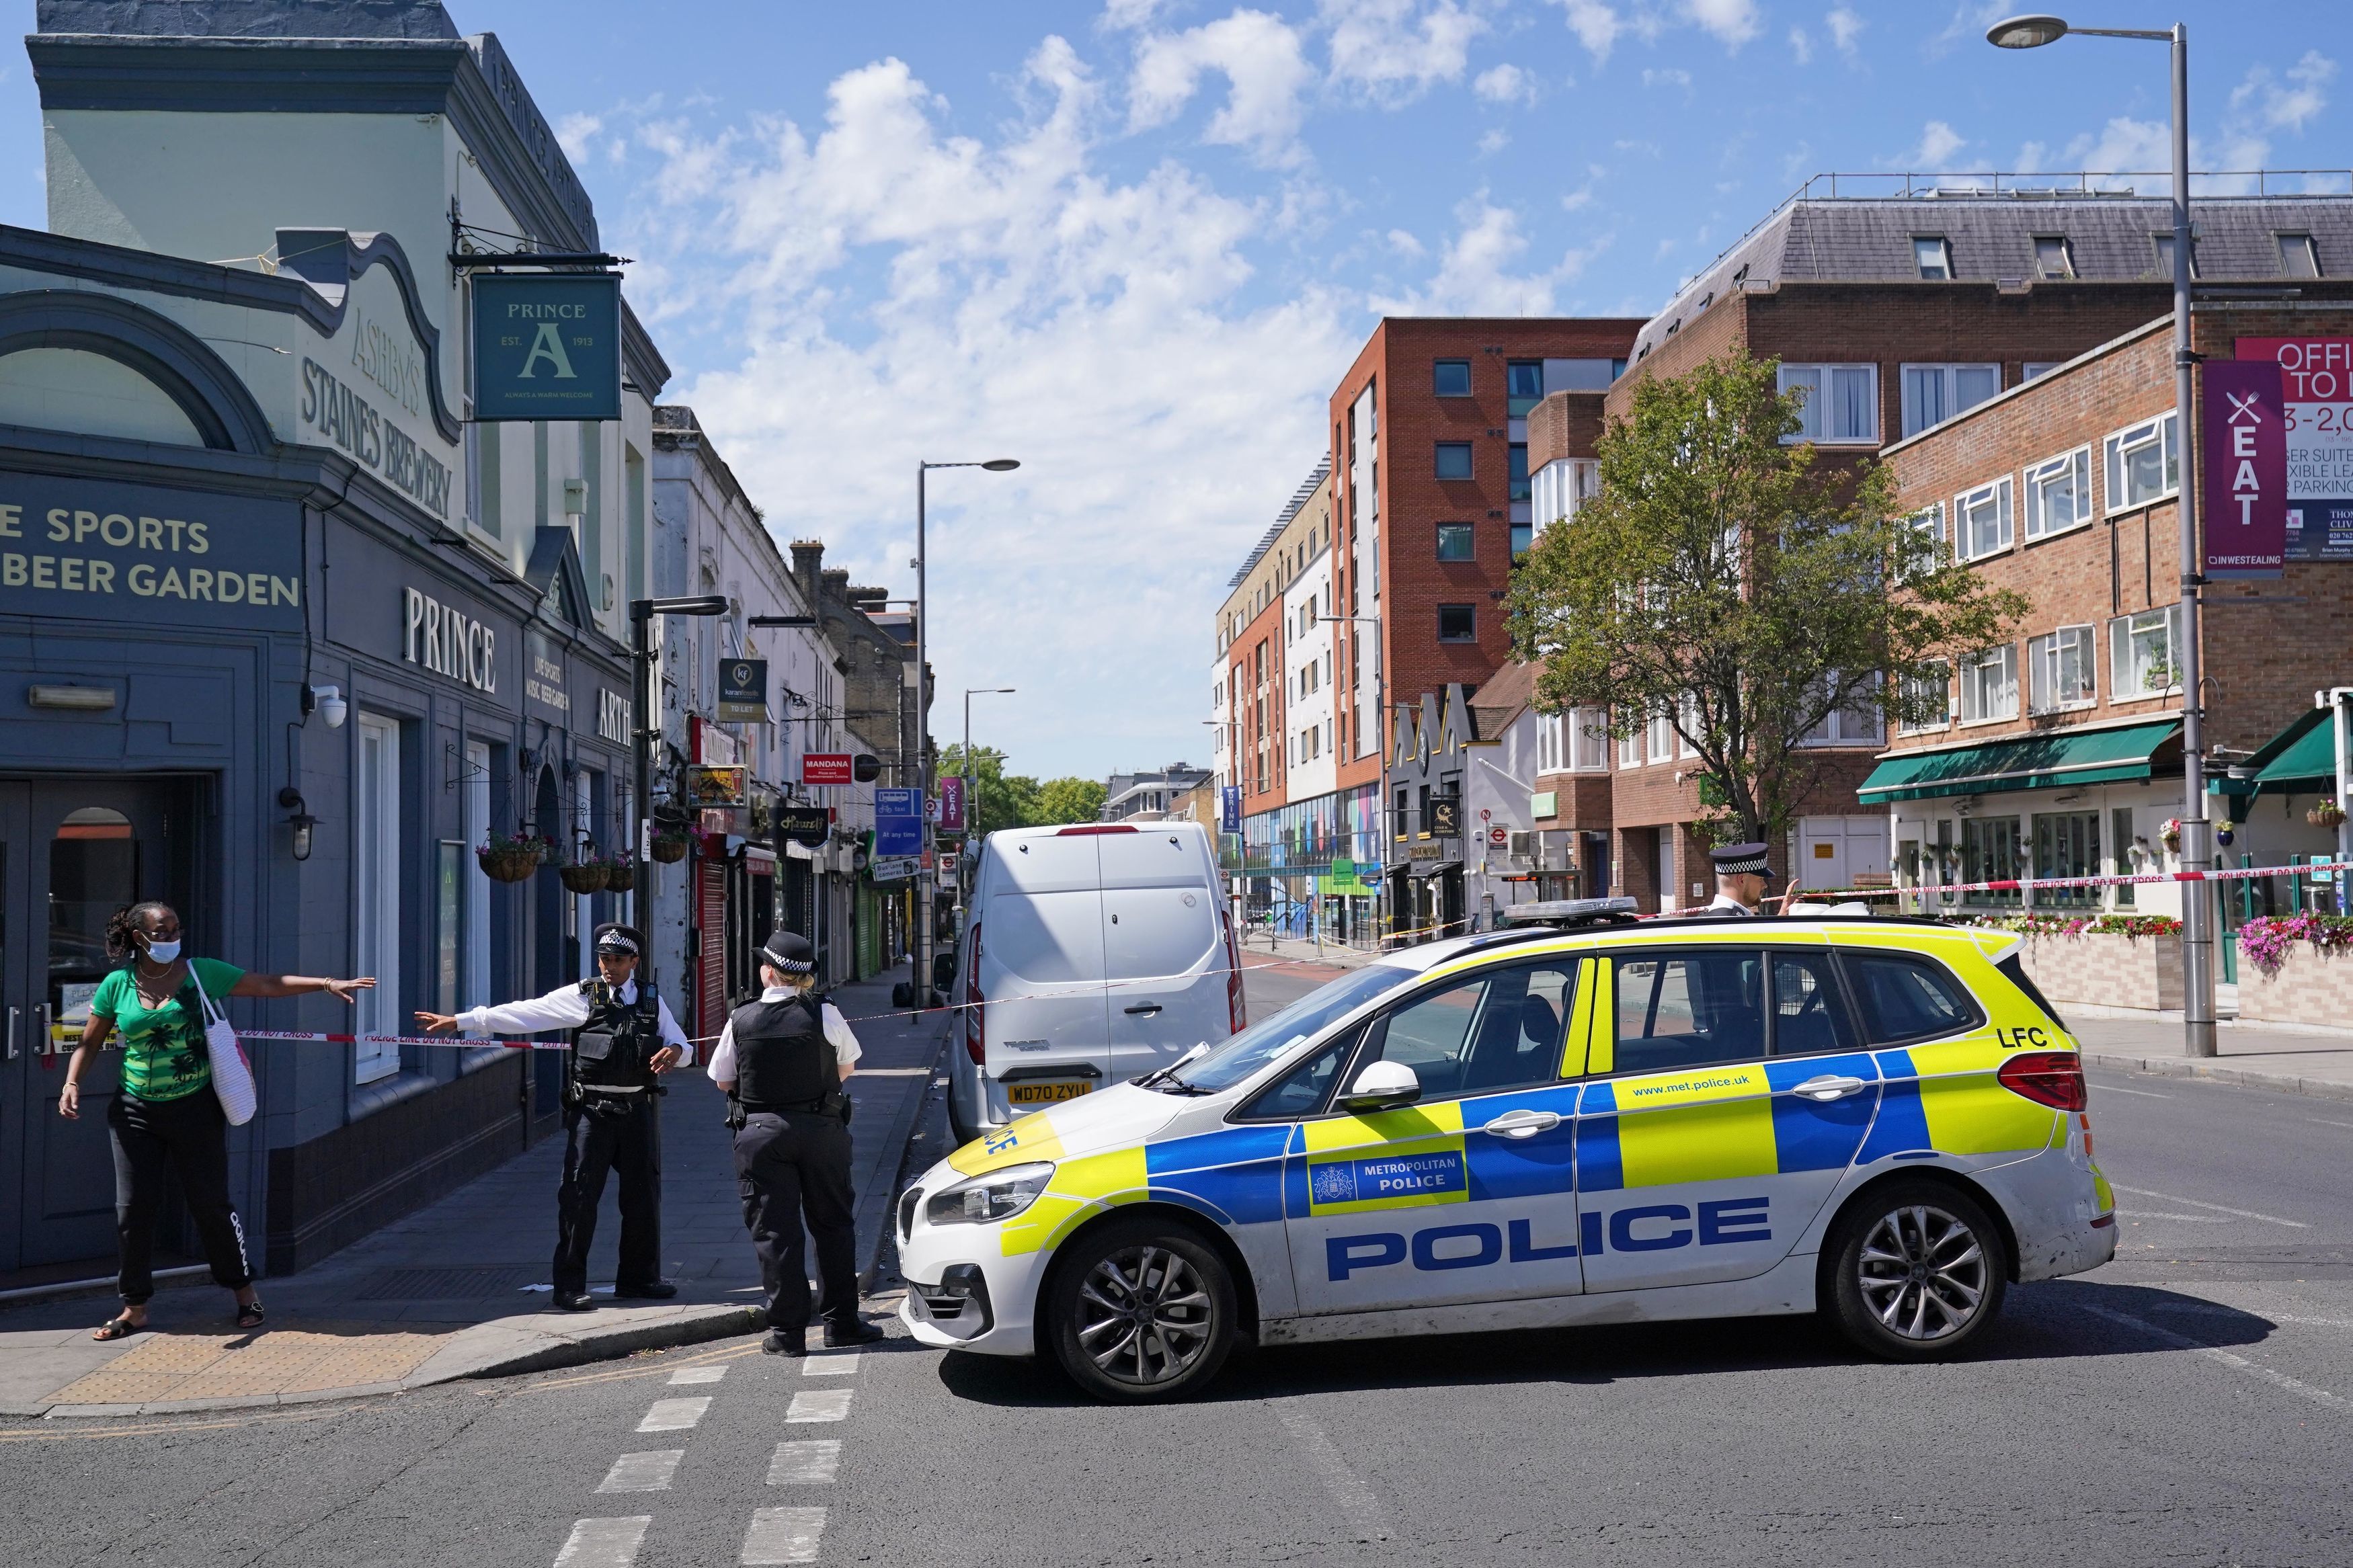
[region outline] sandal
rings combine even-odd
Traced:
[[[103,1342],[115,1341],[146,1330],[147,1324],[134,1323],[125,1317],[117,1317],[93,1331],[91,1336],[94,1341]]]
[[[237,1327],[240,1330],[255,1330],[264,1326],[266,1315],[262,1305],[258,1300],[250,1303],[240,1305],[237,1319]]]

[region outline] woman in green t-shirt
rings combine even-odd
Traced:
[[[110,959],[130,962],[100,981],[82,1037],[69,1060],[58,1104],[63,1118],[79,1120],[79,1077],[112,1032],[122,1044],[121,1089],[108,1111],[115,1163],[121,1313],[94,1331],[96,1340],[116,1340],[144,1328],[153,1290],[152,1243],[167,1168],[176,1173],[216,1282],[236,1292],[239,1329],[259,1329],[265,1321],[244,1247],[242,1228],[228,1196],[225,1114],[212,1089],[201,991],[216,1005],[227,996],[273,997],[326,991],[349,1004],[374,978],[343,980],[249,973],[220,961],[183,957],[180,917],[163,902],[145,902],[117,910],[104,933]]]

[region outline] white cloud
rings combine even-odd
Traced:
[[[1534,271],[1515,271],[1529,247],[1516,211],[1495,205],[1483,190],[1460,205],[1455,213],[1461,227],[1442,251],[1436,272],[1424,287],[1393,299],[1375,299],[1371,307],[1381,314],[1503,316],[1542,315],[1555,312],[1557,288],[1574,280],[1612,241],[1609,235],[1565,251],[1554,265]]]
[[[1509,132],[1499,127],[1493,127],[1482,134],[1476,145],[1478,153],[1482,156],[1490,156],[1509,145],[1511,139]]]
[[[1624,25],[1617,11],[1603,0],[1557,0],[1565,8],[1567,26],[1598,63],[1606,61]]]
[[[1304,158],[1296,138],[1303,116],[1301,96],[1314,75],[1303,57],[1298,34],[1276,16],[1239,8],[1225,18],[1181,33],[1149,35],[1139,43],[1129,85],[1129,130],[1155,128],[1176,117],[1194,95],[1204,73],[1222,73],[1229,83],[1229,99],[1206,127],[1202,138],[1210,143],[1242,146],[1268,163],[1295,163]]]
[[[603,121],[600,116],[581,112],[574,112],[562,115],[554,129],[556,139],[567,156],[576,163],[586,160],[592,149],[592,140],[602,128]]]
[[[1812,57],[1811,40],[1802,26],[1791,26],[1788,36],[1790,47],[1797,63],[1802,65],[1810,64]]]
[[[1336,83],[1358,89],[1376,100],[1391,105],[1412,100],[1438,81],[1459,82],[1464,74],[1470,41],[1486,27],[1482,19],[1451,0],[1437,0],[1424,10],[1418,0],[1322,0],[1319,16],[1330,31],[1331,79]]]
[[[1167,4],[1167,0],[1107,0],[1100,25],[1107,30],[1135,30],[1150,26],[1157,17],[1157,13]]]
[[[1390,229],[1385,238],[1390,248],[1399,255],[1410,258],[1419,259],[1426,254],[1425,248],[1419,240],[1409,232],[1402,229]]]
[[[1689,88],[1693,79],[1690,71],[1678,68],[1645,68],[1641,74],[1641,82],[1646,88],[1664,87]]]
[[[2308,50],[2295,65],[2287,68],[2284,84],[2264,65],[2253,67],[2229,100],[2233,114],[2256,120],[2266,129],[2301,132],[2306,121],[2327,108],[2327,87],[2337,72],[2337,62],[2315,50]]]
[[[1940,120],[1926,121],[1919,144],[1901,156],[1898,162],[1906,170],[1927,173],[1940,172],[1955,154],[1970,143],[1947,123]]]
[[[1754,0],[1683,0],[1683,11],[1693,23],[1734,50],[1756,37],[1761,26]]]
[[[1534,102],[1537,95],[1537,83],[1533,74],[1515,64],[1504,62],[1480,74],[1472,83],[1473,91],[1481,100],[1498,104]]]
[[[1824,19],[1835,47],[1841,55],[1852,58],[1858,52],[1858,40],[1866,25],[1863,18],[1847,6],[1841,5],[1829,12]]]

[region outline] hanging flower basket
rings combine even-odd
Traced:
[[[681,830],[668,830],[655,834],[651,844],[651,857],[655,861],[667,864],[676,863],[686,858],[690,844],[689,836]]]
[[[606,890],[617,893],[625,893],[633,889],[635,879],[635,866],[629,859],[623,856],[608,863],[607,871]]]
[[[600,858],[578,859],[557,867],[559,879],[567,890],[577,895],[592,894],[605,889],[608,885],[610,867]]]
[[[478,863],[487,877],[495,881],[512,884],[530,879],[541,862],[544,847],[537,838],[494,834],[490,840],[477,849]]]
[[[2160,828],[2160,839],[2168,852],[2179,852],[2181,843],[2181,832],[2179,819],[2166,819]]]
[[[2306,812],[2307,822],[2315,826],[2332,829],[2343,824],[2347,818],[2347,813],[2342,806],[2332,801],[2324,801]]]

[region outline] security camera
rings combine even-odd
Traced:
[[[340,728],[347,716],[348,706],[336,685],[310,686],[306,690],[306,711],[314,710],[320,712],[329,729]]]

